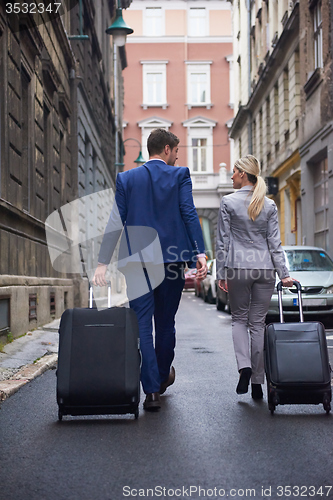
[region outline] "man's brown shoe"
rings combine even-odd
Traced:
[[[156,411],[160,409],[161,408],[160,399],[160,395],[157,391],[157,393],[148,393],[145,400],[143,404],[143,408],[148,411]]]
[[[160,387],[160,393],[161,395],[164,394],[164,393],[168,387],[174,383],[175,379],[175,370],[173,366],[172,366],[167,380],[162,383]]]

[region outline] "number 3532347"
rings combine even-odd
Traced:
[[[47,4],[35,2],[7,2],[5,9],[7,14],[41,14],[45,13],[56,14],[61,14],[60,10],[61,6],[61,2],[54,2]]]

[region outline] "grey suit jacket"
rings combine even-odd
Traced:
[[[255,221],[250,220],[247,212],[252,194],[252,186],[245,186],[237,191],[222,198],[219,214],[217,233],[216,256],[216,263],[217,279],[226,279],[226,268],[257,269],[276,269],[280,279],[289,276],[289,274],[281,244],[276,203],[274,201],[266,197],[263,209]]]

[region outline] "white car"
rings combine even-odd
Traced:
[[[208,271],[205,279],[201,281],[201,295],[206,302],[213,304],[216,302],[216,287],[215,283],[216,279],[216,258],[207,262]]]
[[[290,272],[290,276],[300,282],[302,287],[302,299],[304,316],[312,316],[314,320],[321,316],[331,316],[333,319],[333,262],[324,249],[308,246],[282,246],[286,256],[287,264]],[[297,315],[299,310],[298,305],[298,299],[296,287],[291,288],[283,288],[282,300],[284,316]],[[279,315],[278,300],[278,296],[275,288],[271,301],[267,316],[275,316]]]

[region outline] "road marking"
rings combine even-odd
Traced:
[[[333,340],[333,335],[329,335],[325,337],[328,338],[326,339]]]
[[[218,318],[225,319],[229,318],[226,316],[218,315]]]

